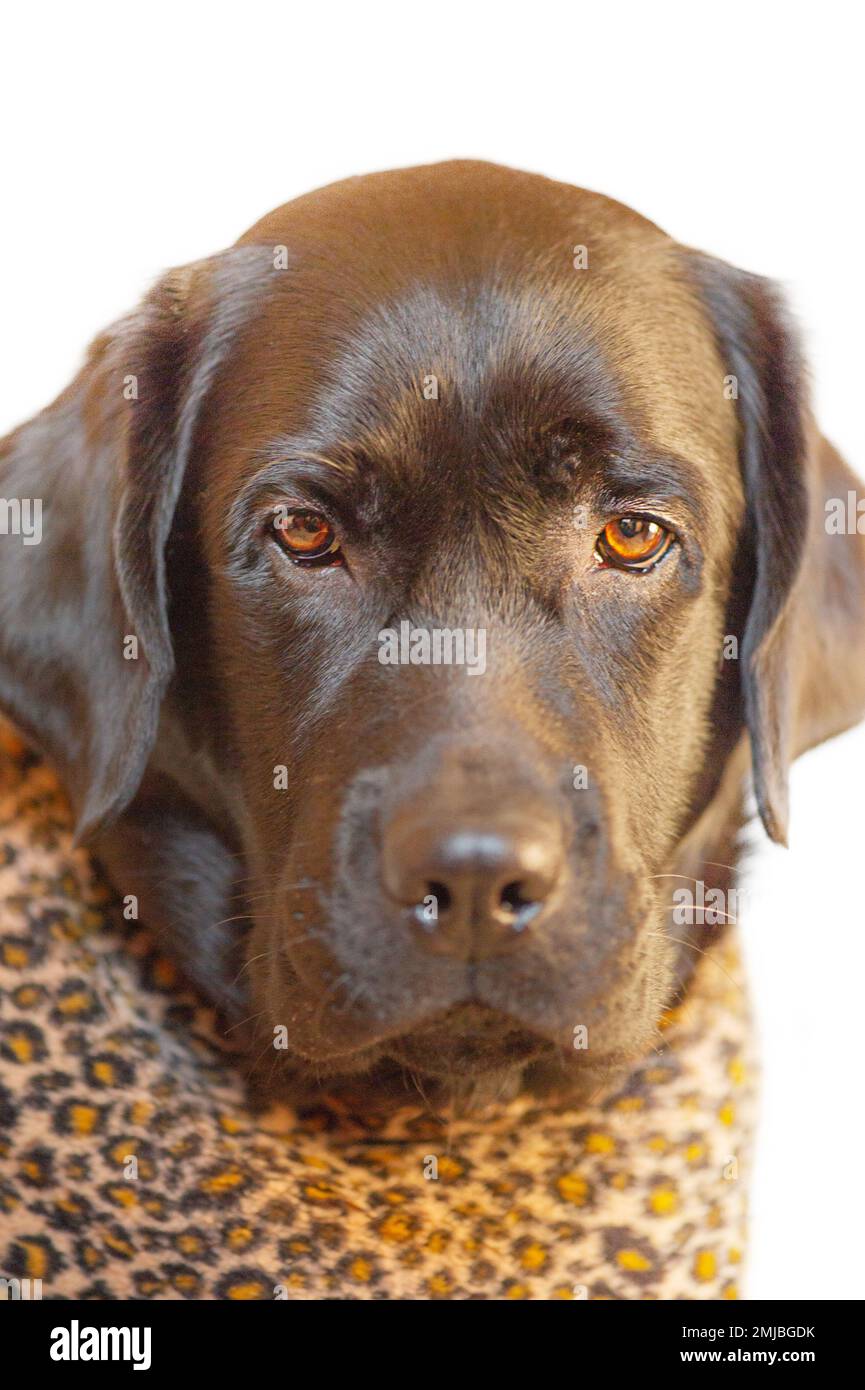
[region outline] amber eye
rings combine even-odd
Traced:
[[[637,516],[625,516],[607,524],[597,541],[596,551],[599,559],[613,566],[630,570],[648,570],[667,552],[674,538],[673,533],[659,523]]]
[[[282,548],[298,563],[341,563],[339,543],[333,526],[321,513],[311,510],[287,511],[283,508],[278,508],[274,515],[275,534]]]

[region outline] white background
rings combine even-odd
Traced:
[[[515,6],[471,3],[318,5],[314,15],[247,2],[240,4],[56,5],[4,7],[0,96],[2,220],[0,234],[0,433],[37,410],[67,383],[90,336],[135,301],[161,269],[221,249],[271,206],[345,175],[460,155],[493,159],[603,191],[636,207],[680,239],[786,283],[805,329],[822,427],[860,471],[865,461],[865,412],[862,408],[862,47],[851,4],[603,4],[587,17],[576,0]],[[755,1298],[860,1298],[864,1295],[862,1042],[865,924],[860,790],[865,772],[865,733],[858,731],[807,757],[794,774],[792,848],[785,852],[761,845],[755,858],[744,927],[764,1051],[765,1087],[747,1294]]]

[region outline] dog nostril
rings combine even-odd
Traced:
[[[499,908],[501,915],[509,920],[518,930],[527,925],[531,918],[537,914],[542,904],[525,893],[525,884],[515,881],[507,884],[499,891]]]
[[[518,882],[512,882],[502,888],[499,895],[501,905],[515,914],[528,904],[529,900],[524,897],[521,891],[522,885]]]
[[[557,818],[543,806],[536,811],[523,808],[509,812],[503,809],[462,819],[455,811],[419,812],[410,807],[395,811],[382,826],[381,877],[387,897],[411,923],[426,950],[468,961],[482,960],[507,951],[529,938],[538,920],[557,905],[564,867],[564,832]]]
[[[419,924],[428,930],[433,929],[439,917],[447,913],[452,905],[452,894],[446,885],[439,881],[429,881],[424,884],[425,893],[422,901],[414,905],[412,913]]]
[[[426,886],[428,896],[433,898],[438,912],[441,913],[446,912],[452,905],[452,895],[447,885],[442,882],[436,881],[429,881]]]

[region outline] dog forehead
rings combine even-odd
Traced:
[[[723,398],[723,366],[676,243],[640,216],[602,196],[495,166],[460,162],[345,181],[299,199],[264,218],[242,241],[267,246],[281,270],[269,277],[266,299],[232,355],[230,388],[218,403],[224,429],[251,449],[265,449],[273,438],[302,436],[320,444],[372,438],[387,448],[451,447],[472,433],[509,426],[518,432],[599,413],[629,421],[634,431],[656,446],[726,466],[735,448],[735,413]]]
[[[646,241],[667,239],[664,232],[636,211],[601,194],[530,173],[481,161],[457,160],[348,178],[302,195],[266,214],[240,238],[238,244],[276,242],[297,237],[315,243],[333,240],[347,249],[352,243],[363,242],[366,250],[391,238],[393,247],[413,245],[413,255],[442,231],[464,247],[499,240],[522,240],[526,246],[559,245],[577,231],[591,232],[595,251],[602,251],[604,239]]]

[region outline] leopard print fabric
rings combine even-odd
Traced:
[[[740,1285],[753,1095],[749,1024],[735,945],[730,939],[702,959],[685,1006],[661,1019],[664,1043],[620,1088],[578,1111],[555,1113],[526,1099],[503,1107],[483,1120],[443,1122],[415,1108],[385,1119],[367,1098],[325,1097],[305,1111],[252,1114],[230,1053],[212,1030],[212,1016],[185,992],[142,928],[124,923],[85,853],[72,849],[67,807],[52,773],[6,734],[0,758],[0,1278],[41,1278],[43,1298],[126,1299],[733,1299]]]

